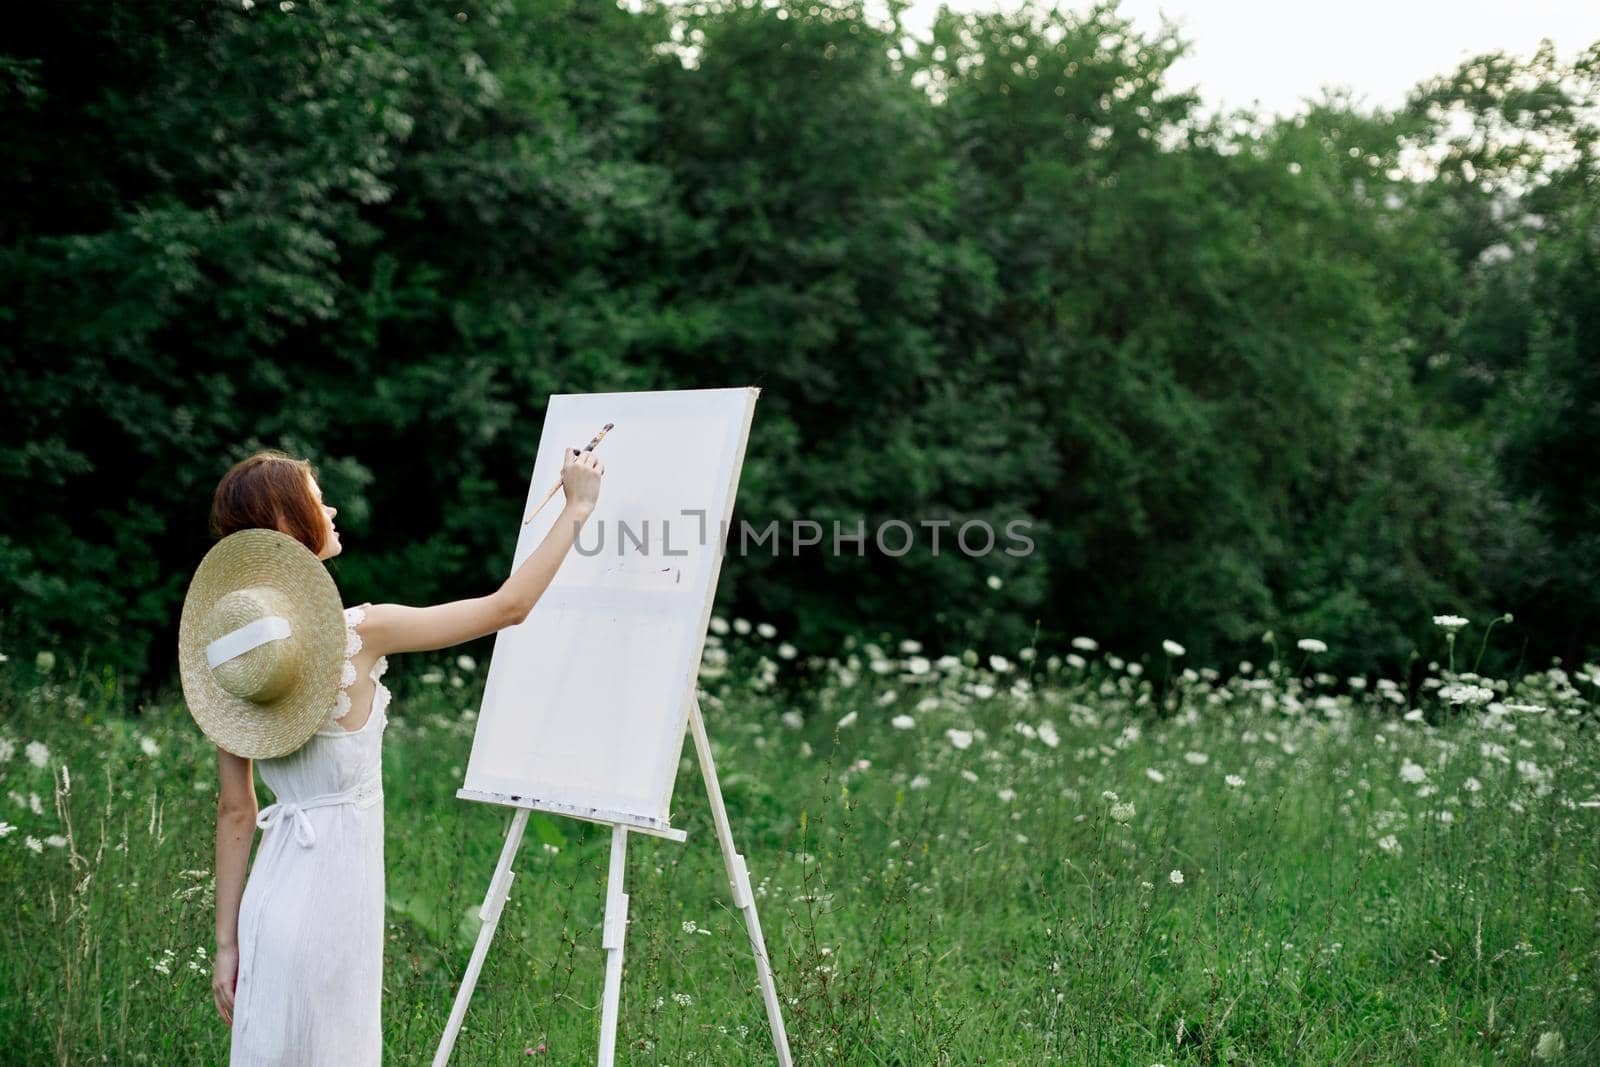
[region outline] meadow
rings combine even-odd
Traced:
[[[1593,1063],[1600,1058],[1600,771],[1595,666],[1550,668],[1503,681],[1467,671],[1487,634],[1443,618],[1430,665],[1409,681],[1336,677],[1319,671],[1320,641],[1267,638],[1257,662],[1202,669],[1173,641],[1161,656],[1127,661],[1087,639],[1000,656],[945,654],[886,637],[823,660],[799,656],[770,626],[716,619],[702,669],[703,704],[736,842],[748,859],[797,1064]],[[7,1064],[180,1064],[225,1062],[228,1035],[210,1000],[215,758],[176,696],[137,706],[112,670],[11,648],[0,681],[0,1049]],[[457,799],[484,671],[468,657],[395,657],[385,753],[389,929],[384,1006],[387,1063],[428,1063],[464,966],[509,813]],[[618,1061],[652,1065],[769,1063],[772,1053],[743,924],[731,905],[691,744],[686,746],[673,812],[687,843],[630,837],[626,890],[632,894]],[[600,934],[609,831],[577,821],[536,817],[454,1063],[593,1063],[603,968]]]

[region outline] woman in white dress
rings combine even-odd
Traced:
[[[328,718],[306,744],[286,756],[252,761],[218,748],[220,787],[216,840],[216,949],[213,988],[216,1007],[233,1029],[230,1064],[281,1067],[361,1067],[380,1065],[384,898],[381,743],[390,693],[380,682],[389,654],[449,647],[521,622],[550,583],[596,501],[604,468],[591,453],[568,449],[562,469],[566,508],[541,545],[501,587],[488,595],[427,607],[367,603],[345,609],[346,655],[338,691],[328,693]],[[268,449],[239,463],[221,480],[214,496],[210,526],[218,538],[252,527],[273,528],[296,538],[324,561],[342,551],[332,506],[325,504],[311,464]],[[253,779],[253,761],[276,801],[258,811]],[[245,884],[251,844],[258,826],[265,834]]]

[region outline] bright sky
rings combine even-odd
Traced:
[[[1600,4],[1592,0],[1342,0],[1336,3],[1301,0],[1123,0],[1120,12],[1148,33],[1158,29],[1162,13],[1177,24],[1190,45],[1189,55],[1172,68],[1169,84],[1178,89],[1197,86],[1206,110],[1256,106],[1265,112],[1292,113],[1325,85],[1349,87],[1369,106],[1398,106],[1415,82],[1452,70],[1465,58],[1495,49],[1530,56],[1542,38],[1549,37],[1566,60],[1600,39]],[[976,11],[1015,6],[1005,0],[913,0],[906,27],[923,40],[941,2],[955,10]]]

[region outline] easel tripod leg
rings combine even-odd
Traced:
[[[698,701],[694,699],[691,706],[690,722],[699,761],[711,805],[715,828],[736,907],[743,912],[748,934],[757,964],[758,975],[779,1067],[793,1067],[773,973],[767,953],[758,915],[751,892],[748,873],[743,856],[736,851],[712,756],[711,749]]]
[[[523,808],[516,811],[506,838],[496,870],[479,913],[483,922],[465,975],[453,1006],[450,1018],[433,1061],[433,1067],[444,1067],[449,1059],[505,903],[513,876],[512,865],[530,814],[529,809]]]
[[[626,827],[613,825],[613,832],[602,939],[602,945],[607,954],[598,1060],[599,1067],[612,1067],[614,1061],[628,904],[628,895],[622,891],[625,868]]]

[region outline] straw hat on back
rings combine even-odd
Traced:
[[[346,640],[344,613],[339,591],[323,563],[297,539],[276,530],[252,527],[226,536],[209,550],[192,578],[182,610],[179,635],[179,664],[183,691],[189,711],[208,738],[225,750],[246,758],[271,758],[299,749],[325,723],[337,697]]]

